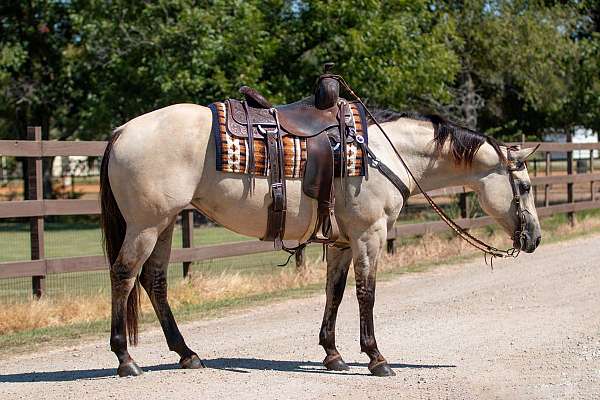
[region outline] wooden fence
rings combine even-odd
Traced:
[[[0,155],[22,157],[28,157],[29,186],[28,200],[0,202],[0,218],[30,218],[31,255],[30,260],[0,263],[0,278],[19,277],[32,277],[32,293],[38,297],[44,293],[44,278],[49,274],[100,270],[108,268],[105,256],[84,256],[47,259],[44,252],[44,216],[91,215],[100,213],[99,203],[95,200],[43,200],[42,179],[42,158],[54,156],[102,156],[107,142],[98,141],[41,141],[41,127],[29,127],[27,141],[0,140]],[[593,151],[590,151],[590,164],[589,173],[573,174],[572,167],[567,169],[568,174],[561,176],[548,176],[552,152],[566,152],[570,161],[574,150],[600,150],[600,143],[541,143],[539,151],[546,152],[546,176],[532,176],[532,183],[535,188],[542,186],[545,194],[544,207],[538,207],[538,215],[542,217],[558,213],[572,213],[577,211],[600,208],[600,201],[596,201],[593,182],[600,181],[600,173],[593,173]],[[183,262],[184,276],[187,275],[191,262],[228,257],[249,255],[273,250],[273,244],[268,242],[252,241],[193,247],[193,206],[182,211],[182,236],[183,248],[172,249],[170,262]],[[443,221],[396,225],[388,234],[388,251],[394,252],[394,240],[398,237],[445,231],[449,229]],[[476,228],[494,224],[491,217],[468,218],[466,190],[463,186],[431,191],[432,196],[460,195],[461,217],[457,222],[465,228]],[[567,203],[549,205],[548,194],[549,185],[567,184]],[[574,202],[573,183],[590,182],[590,200]],[[525,142],[522,147],[532,147],[539,144],[534,142]]]

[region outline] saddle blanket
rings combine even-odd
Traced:
[[[212,133],[215,139],[216,147],[216,170],[233,173],[248,173],[247,156],[248,143],[246,138],[241,138],[230,134],[226,127],[226,106],[222,101],[210,105],[213,115],[213,126]],[[307,139],[286,134],[282,139],[284,150],[284,170],[286,178],[302,178],[304,174],[304,169],[307,158]],[[347,176],[365,176],[365,169],[363,151],[355,140],[346,145]],[[262,139],[254,139],[255,176],[269,176],[269,169],[266,141]],[[351,123],[357,134],[363,137],[367,144],[367,126],[364,111],[355,104],[350,103],[353,116]],[[339,167],[341,146],[337,143],[333,143],[336,177],[341,172]]]

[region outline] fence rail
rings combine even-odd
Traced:
[[[0,202],[0,218],[30,218],[31,260],[0,263],[0,278],[32,277],[32,290],[35,296],[41,296],[44,289],[44,277],[49,274],[103,270],[108,267],[104,256],[87,256],[56,258],[49,259],[44,257],[44,217],[51,216],[80,215],[96,215],[100,213],[99,203],[95,200],[46,200],[42,198],[42,180],[41,161],[42,157],[60,156],[102,156],[107,142],[96,141],[80,142],[41,141],[41,128],[36,127],[28,129],[30,141],[0,140],[0,155],[7,156],[27,157],[29,163],[29,187],[28,200]],[[593,182],[600,181],[600,173],[593,173],[593,152],[590,152],[590,173],[582,174],[572,174],[572,169],[568,168],[567,175],[555,176],[532,176],[533,187],[544,186],[546,194],[545,207],[538,207],[539,217],[560,213],[571,213],[584,210],[600,208],[600,201],[595,201]],[[183,262],[185,276],[192,262],[267,252],[274,250],[271,243],[255,241],[239,242],[196,247],[192,246],[193,225],[191,216],[193,207],[189,206],[182,213],[182,228],[183,248],[172,249],[170,262]],[[445,231],[449,228],[443,221],[436,221],[412,224],[399,224],[388,233],[388,250],[393,252],[395,239],[400,237]],[[533,147],[540,144],[540,150],[546,152],[546,175],[550,172],[548,163],[551,159],[551,152],[565,152],[569,154],[576,150],[585,150],[600,149],[600,143],[548,143],[526,142],[522,147]],[[490,217],[468,218],[466,197],[461,197],[461,218],[456,221],[465,228],[477,228],[496,223]],[[547,190],[549,185],[564,184],[568,186],[568,203],[548,205]],[[591,201],[573,202],[572,184],[591,182]],[[471,190],[464,187],[452,187],[429,192],[433,196],[463,195]]]

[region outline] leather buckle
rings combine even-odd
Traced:
[[[271,196],[273,200],[273,211],[281,211],[285,210],[284,203],[284,192],[283,184],[281,183],[275,183],[271,185]]]

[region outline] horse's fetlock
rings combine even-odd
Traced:
[[[177,353],[183,358],[187,358],[194,354],[195,354],[186,344],[182,337],[180,337],[182,338],[178,341],[174,343],[168,343],[169,350]]]
[[[110,344],[111,350],[115,353],[123,351],[123,349],[126,349],[127,345],[127,340],[125,335],[119,334],[115,334],[117,335],[112,335],[110,339]]]
[[[377,350],[377,345],[376,341],[374,337],[371,337],[367,338],[361,338],[361,351],[365,353],[370,354],[373,350]]]
[[[319,336],[319,345],[326,349],[333,347],[335,347],[333,343],[334,341],[331,333],[322,331]]]

